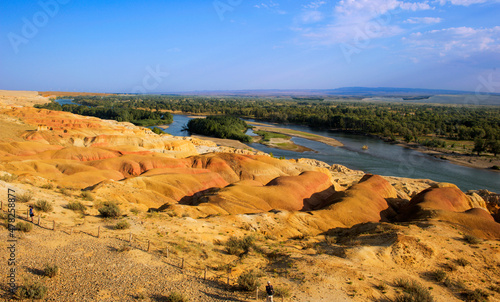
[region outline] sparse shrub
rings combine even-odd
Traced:
[[[470,244],[474,244],[473,245],[481,243],[481,239],[478,238],[474,236],[470,235],[464,235],[463,238],[463,240]]]
[[[115,218],[121,215],[121,212],[119,208],[116,203],[112,202],[104,202],[102,206],[98,209],[99,213],[104,217]]]
[[[40,283],[31,283],[33,284],[23,285],[19,286],[16,292],[16,294],[17,298],[22,299],[44,299],[46,295],[47,291],[47,290],[46,286]]]
[[[468,291],[463,294],[463,295],[468,302],[483,302],[488,301],[489,295],[488,293],[480,289],[477,289],[473,291]]]
[[[229,254],[234,255],[239,255],[248,253],[250,249],[251,248],[255,246],[254,241],[255,241],[255,237],[251,235],[249,235],[242,238],[240,238],[233,236],[229,238],[225,245],[226,246],[226,250]]]
[[[70,201],[67,206],[68,209],[75,211],[79,211],[84,212],[86,210],[86,206],[81,203],[82,202],[76,201]]]
[[[291,292],[289,288],[285,287],[278,286],[274,288],[275,292],[275,296],[281,298],[289,298],[291,296]]]
[[[500,293],[500,286],[492,285],[488,287],[489,290],[494,291],[498,293]]]
[[[46,189],[53,189],[54,185],[52,183],[48,183],[43,185],[42,184],[41,188]]]
[[[140,293],[138,293],[134,298],[137,300],[143,300],[147,298],[146,294],[142,292]]]
[[[403,294],[396,297],[394,301],[397,302],[433,302],[434,300],[430,293],[427,289],[417,282],[412,280],[406,279],[398,279],[395,281],[395,285],[402,288],[404,292]]]
[[[455,260],[455,263],[460,266],[464,267],[470,264],[470,262],[464,258],[459,258]]]
[[[17,179],[17,175],[6,173],[0,176],[0,180],[7,182],[12,182]]]
[[[122,246],[117,249],[117,251],[121,253],[122,252],[126,252],[131,250],[131,246],[127,244],[123,244]]]
[[[128,229],[130,226],[129,222],[125,220],[122,220],[118,222],[117,223],[113,228],[117,230]]]
[[[175,292],[172,292],[166,297],[168,302],[188,302],[189,300],[189,298],[188,298],[182,294],[178,292],[174,291]]]
[[[133,208],[129,211],[136,215],[138,215],[140,211],[138,208]]]
[[[152,128],[152,132],[159,135],[166,133],[161,129],[157,127],[153,127],[155,128]]]
[[[30,192],[25,192],[27,193],[20,194],[16,196],[16,201],[20,203],[26,203],[31,201],[33,197],[33,194]]]
[[[432,279],[437,282],[441,282],[444,281],[447,276],[447,273],[443,270],[439,269],[431,272],[429,274]]]
[[[449,278],[446,278],[443,282],[444,286],[445,286],[448,288],[455,290],[463,290],[465,287],[464,283],[461,281],[455,281]]]
[[[59,272],[59,267],[56,265],[46,264],[44,268],[44,275],[51,278],[55,277]]]
[[[16,225],[16,229],[22,232],[29,232],[33,229],[33,225],[31,223],[27,222],[17,222]]]
[[[88,201],[93,201],[94,199],[92,194],[88,191],[82,191],[80,195],[81,198]]]
[[[48,202],[49,201],[43,200],[37,200],[39,201],[35,202],[34,206],[36,210],[44,212],[49,212],[53,210],[53,205]]]
[[[244,272],[238,277],[237,282],[238,284],[243,290],[248,291],[252,291],[256,289],[256,288],[260,286],[260,282],[258,278],[258,274],[254,271],[253,270]]]
[[[387,285],[385,283],[381,283],[377,285],[374,287],[378,290],[383,292],[387,290]]]
[[[69,190],[66,188],[60,188],[60,193],[66,196],[70,196],[72,195],[70,190]]]

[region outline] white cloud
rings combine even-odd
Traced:
[[[323,20],[324,16],[321,12],[315,10],[313,11],[308,11],[304,12],[301,16],[301,19],[302,23],[314,23]]]
[[[489,28],[484,28],[458,27],[414,33],[407,38],[402,39],[415,51],[423,55],[434,57],[440,57],[447,60],[467,58],[478,53],[496,53],[500,52],[500,26]]]
[[[442,22],[442,20],[441,18],[431,17],[413,17],[404,21],[404,23],[413,24],[434,24]]]
[[[255,8],[260,9],[266,9],[274,13],[279,14],[286,14],[287,12],[283,10],[279,9],[279,3],[277,3],[275,2],[271,0],[266,3],[262,2],[259,4],[254,5]]]
[[[436,1],[441,5],[445,5],[448,1],[449,2],[454,5],[469,6],[475,4],[488,3],[496,3],[500,2],[500,1],[496,0],[447,0],[440,0]]]
[[[306,5],[303,5],[304,8],[309,9],[314,9],[314,10],[319,8],[325,4],[326,4],[326,1],[318,0],[319,1],[314,1]]]
[[[307,38],[318,44],[328,45],[341,43],[358,44],[360,40],[367,41],[377,38],[389,37],[399,34],[404,31],[395,23],[394,15],[404,11],[412,11],[433,9],[427,1],[421,2],[407,2],[396,0],[340,0],[334,8],[332,17],[328,24],[321,26],[300,26],[302,36]],[[321,21],[324,16],[314,12],[315,10],[301,16],[300,21],[304,24]]]

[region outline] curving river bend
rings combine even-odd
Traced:
[[[495,172],[456,165],[433,157],[426,154],[399,146],[386,143],[379,139],[360,135],[349,134],[312,129],[305,126],[280,124],[279,127],[302,131],[337,139],[344,144],[344,147],[334,147],[321,143],[301,138],[291,138],[294,143],[313,149],[317,152],[305,152],[301,153],[267,147],[261,144],[253,143],[248,145],[263,152],[272,153],[277,157],[283,156],[287,158],[312,158],[331,164],[340,164],[348,167],[366,172],[388,176],[431,179],[435,181],[454,183],[464,191],[468,190],[485,189],[495,192],[500,192],[500,174]],[[174,115],[174,122],[164,131],[176,136],[187,136],[190,134],[181,130],[191,118],[185,115]],[[369,150],[362,150],[363,145],[369,146]]]

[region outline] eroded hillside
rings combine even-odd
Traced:
[[[246,300],[256,293],[244,294],[236,285],[238,276],[255,270],[258,281],[273,280],[276,286],[287,290],[292,301],[386,301],[404,293],[398,279],[418,281],[437,301],[470,300],[471,295],[488,295],[490,300],[499,300],[500,262],[498,251],[500,235],[498,194],[484,191],[462,193],[456,186],[432,181],[369,175],[337,165],[331,166],[311,159],[281,160],[259,152],[218,146],[211,141],[154,134],[150,130],[129,124],[28,107],[14,106],[15,100],[11,98],[0,109],[0,126],[5,129],[0,136],[0,188],[5,192],[11,187],[20,196],[28,196],[18,208],[44,200],[53,206],[48,212],[36,211],[46,223],[54,221],[55,230],[36,226],[30,233],[21,233],[20,276],[47,284],[49,301],[63,301],[100,299],[104,301],[133,300],[137,293],[144,293],[144,299],[156,301],[173,289],[152,284],[158,276],[147,268],[153,264],[170,276],[161,282],[181,280],[189,284],[184,291],[194,301],[222,301],[231,297]],[[36,272],[47,262],[58,264],[62,270],[58,279],[49,279]],[[119,207],[118,219],[103,218],[102,207],[111,202]],[[99,271],[107,280],[105,284],[91,276],[77,273],[83,269]],[[137,266],[149,282],[138,286],[141,276],[126,275]],[[132,250],[120,253],[122,245],[122,241],[133,235]],[[222,288],[229,267],[231,286]],[[122,282],[138,284],[115,292]],[[126,221],[129,227],[122,230],[114,228],[120,221]],[[209,282],[197,279],[206,267]],[[179,269],[177,259],[186,259],[186,268]],[[81,289],[74,285],[82,282],[95,284]],[[80,203],[83,207],[74,211],[68,205]],[[113,273],[101,270],[106,266],[113,267]],[[130,265],[113,265],[113,259]],[[82,253],[79,261],[73,256]]]

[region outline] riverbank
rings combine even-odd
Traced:
[[[277,127],[271,125],[253,122],[247,122],[247,123],[255,126],[253,130],[256,131],[263,131],[281,134],[307,139],[323,143],[331,146],[338,147],[344,146],[341,142],[335,139],[306,132]]]
[[[480,169],[487,169],[491,171],[500,172],[500,170],[491,169],[494,165],[500,167],[500,158],[491,158],[482,156],[478,156],[466,154],[456,153],[451,153],[439,150],[431,150],[416,144],[398,143],[397,145],[420,152],[440,159],[449,161],[451,163],[463,166]]]

